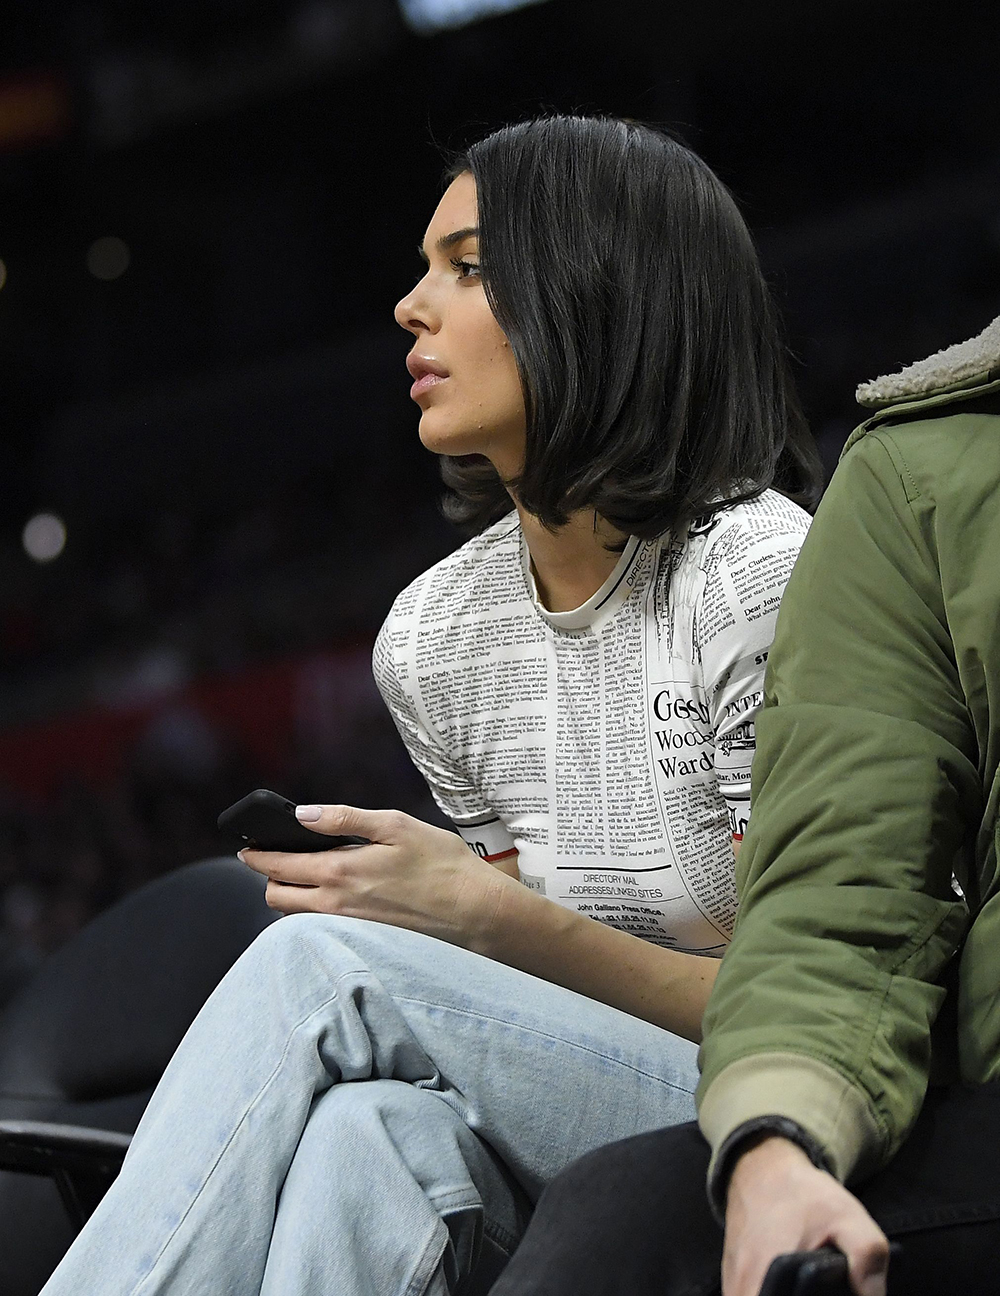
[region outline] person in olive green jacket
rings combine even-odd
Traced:
[[[719,1195],[735,1159],[727,1217],[727,1289],[735,1296],[754,1291],[773,1254],[834,1241],[849,1253],[856,1290],[879,1292],[886,1247],[874,1225],[835,1180],[863,1179],[892,1159],[916,1121],[931,1077],[982,1084],[1000,1078],[1000,823],[1000,318],[977,338],[859,389],[859,399],[878,411],[852,435],[793,572],[782,606],[757,733],[754,818],[739,862],[740,918],[705,1016],[698,1117],[714,1153],[712,1175]],[[776,1118],[791,1122],[791,1141],[764,1137],[780,1128]],[[951,971],[954,1003],[938,1022]],[[807,1166],[800,1148],[834,1177]]]
[[[577,1161],[551,1184],[494,1296],[678,1296],[717,1290],[721,1252],[724,1296],[755,1296],[775,1255],[834,1244],[848,1255],[852,1288],[861,1296],[884,1294],[889,1235],[905,1241],[894,1271],[900,1292],[986,1294],[1000,1289],[1000,1083],[1000,796],[1000,317],[977,337],[859,389],[859,399],[877,411],[851,436],[786,587],[770,657],[753,771],[754,814],[737,864],[740,914],[704,1018],[699,1114],[703,1140],[692,1125],[640,1136]],[[715,1219],[696,1186],[707,1166]]]

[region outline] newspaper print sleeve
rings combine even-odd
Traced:
[[[376,641],[373,656],[373,672],[377,685],[412,761],[424,778],[437,805],[452,822],[467,844],[483,858],[492,863],[515,858],[518,853],[512,837],[494,810],[487,806],[481,794],[463,773],[438,740],[421,722],[409,689],[407,654],[398,650],[412,630],[411,616],[417,592],[412,585],[399,596]]]
[[[804,530],[799,516],[788,514],[788,503],[780,497],[767,497],[757,505],[758,521],[766,524],[762,529],[733,528],[724,534],[706,566],[707,576],[696,624],[696,649],[701,655],[705,693],[714,740],[714,761],[717,786],[726,802],[733,841],[741,841],[750,818],[750,771],[755,748],[755,715],[763,700],[764,674],[781,597],[801,545]],[[758,516],[772,504],[774,529],[767,530],[766,519]]]

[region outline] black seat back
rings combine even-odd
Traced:
[[[205,1000],[241,952],[276,916],[264,903],[264,879],[233,859],[217,859],[185,867],[154,881],[105,911],[46,961],[14,995],[0,1018],[0,1117],[52,1121],[131,1133],[172,1053]],[[0,1291],[5,1296],[35,1296],[72,1238],[72,1230],[52,1181],[0,1172]]]

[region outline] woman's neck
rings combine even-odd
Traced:
[[[620,545],[627,537],[591,511],[582,511],[571,515],[566,524],[555,531],[550,530],[518,504],[517,509],[529,553],[538,596],[544,607],[551,612],[569,611],[581,606],[604,584],[619,560],[621,551],[607,548],[609,544]]]

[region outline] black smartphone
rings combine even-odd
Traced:
[[[368,844],[368,839],[355,836],[333,836],[316,833],[301,824],[295,817],[295,803],[268,789],[257,789],[223,811],[218,817],[217,823],[220,830],[240,838],[242,845],[262,850],[295,853],[309,853],[323,851],[342,846]]]
[[[789,1253],[776,1257],[767,1272],[758,1296],[853,1296],[846,1256],[832,1245],[817,1250]],[[889,1242],[889,1266],[901,1256],[902,1248],[899,1242]]]
[[[769,1267],[760,1290],[760,1296],[852,1296],[846,1256],[835,1248],[827,1246],[817,1250],[789,1253],[777,1256]]]

